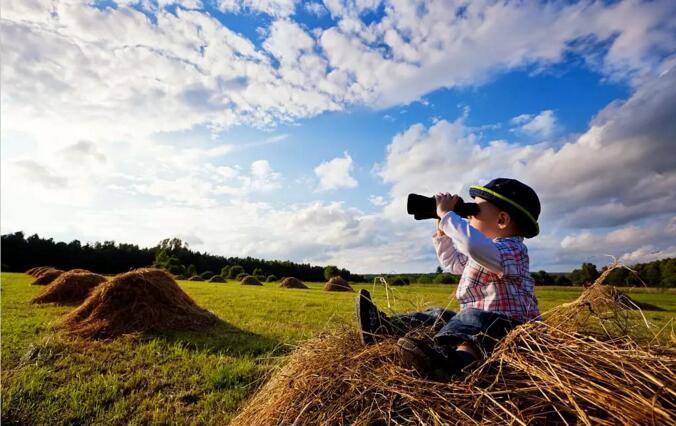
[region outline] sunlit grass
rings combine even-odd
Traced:
[[[202,306],[216,313],[225,323],[210,330],[167,334],[139,341],[125,338],[105,342],[63,338],[53,333],[48,324],[74,308],[49,305],[31,305],[28,301],[42,289],[30,284],[32,278],[24,274],[2,273],[2,419],[6,424],[139,423],[226,423],[280,358],[300,342],[338,324],[354,324],[354,293],[330,293],[323,291],[321,283],[309,283],[309,290],[279,288],[277,283],[266,283],[263,287],[242,286],[233,281],[224,284],[180,281],[180,285]],[[434,306],[445,306],[457,310],[457,304],[450,299],[456,287],[439,285],[415,285],[394,288],[387,296],[383,287],[359,283],[353,287],[371,289],[377,304],[387,312],[400,312]],[[676,292],[651,289],[631,290],[631,296],[637,300],[659,306],[666,311],[645,311],[647,318],[657,324],[664,324],[676,313]],[[536,290],[542,311],[579,296],[580,288],[540,287]]]

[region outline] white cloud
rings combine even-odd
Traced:
[[[375,206],[380,207],[384,206],[387,204],[387,200],[383,196],[377,195],[370,195],[369,197],[369,201]]]
[[[557,120],[553,110],[545,110],[536,115],[524,114],[517,116],[511,119],[511,124],[518,126],[512,130],[536,137],[543,138],[548,138],[554,134],[557,129]]]
[[[311,2],[305,2],[304,5],[305,10],[309,13],[315,16],[320,17],[321,17],[327,13],[327,9],[319,2],[315,2],[309,1]]]
[[[296,0],[217,0],[216,4],[219,9],[224,12],[239,13],[246,11],[264,13],[276,17],[285,17],[293,14],[296,6]]]
[[[2,12],[3,65],[2,80],[2,229],[28,229],[57,237],[76,235],[83,239],[127,239],[152,245],[169,234],[192,235],[212,252],[337,262],[359,271],[382,271],[383,262],[413,269],[436,263],[429,249],[429,223],[415,223],[404,213],[407,192],[433,193],[439,189],[463,193],[467,185],[500,175],[518,177],[533,185],[543,198],[543,235],[533,242],[535,260],[538,253],[552,254],[551,264],[578,262],[574,241],[634,226],[642,233],[647,221],[675,213],[673,144],[676,79],[668,56],[674,52],[673,20],[676,4],[670,0],[603,2],[464,2],[459,10],[445,1],[326,1],[336,26],[309,30],[292,20],[297,1],[219,2],[222,10],[237,13],[265,13],[272,17],[260,46],[198,9],[199,0],[140,2],[152,19],[121,0],[116,8],[97,9],[88,1],[5,0]],[[607,78],[631,82],[635,92],[628,101],[612,103],[593,120],[585,134],[562,142],[521,146],[503,141],[483,141],[480,128],[467,127],[463,118],[454,122],[441,120],[428,127],[418,123],[394,137],[381,164],[374,169],[392,189],[388,197],[370,199],[377,204],[388,202],[382,214],[371,216],[342,205],[321,203],[273,207],[249,201],[257,193],[282,188],[283,178],[265,158],[238,166],[229,160],[236,149],[285,141],[284,134],[248,144],[218,144],[189,139],[180,144],[159,143],[157,135],[204,127],[216,132],[236,126],[268,127],[362,104],[377,107],[409,103],[440,87],[475,86],[506,70],[549,66],[573,50]],[[356,187],[351,156],[346,154],[315,167],[319,190]],[[656,249],[666,253],[676,244],[628,240],[623,255],[629,258],[647,257]],[[545,111],[520,124],[540,138],[556,128],[554,115]],[[263,238],[256,222],[280,212],[282,226]],[[367,24],[361,17],[382,5],[383,17]],[[183,5],[172,14],[163,7],[170,3]],[[559,242],[568,235],[570,245],[562,248]],[[602,239],[598,251],[613,242]]]
[[[513,177],[531,185],[539,195],[542,203],[541,228],[543,235],[532,241],[536,247],[543,241],[542,260],[533,254],[535,261],[569,265],[593,255],[613,254],[620,257],[648,245],[658,250],[666,250],[676,244],[676,235],[665,230],[673,228],[673,223],[651,227],[649,221],[676,215],[676,157],[672,153],[676,124],[672,118],[676,108],[676,67],[644,84],[625,102],[613,102],[596,116],[587,131],[578,137],[558,145],[545,143],[522,145],[500,141],[483,141],[479,135],[465,125],[465,116],[451,123],[443,120],[429,127],[418,124],[395,136],[388,148],[384,162],[375,166],[374,170],[386,183],[391,184],[391,201],[385,208],[386,217],[393,222],[404,224],[411,219],[405,214],[405,201],[408,193],[432,194],[439,191],[448,191],[467,197],[467,186],[476,183],[484,183],[495,177]]]
[[[338,157],[322,163],[314,168],[315,175],[319,178],[318,191],[324,191],[342,188],[353,188],[357,187],[358,183],[351,175],[353,168],[352,158],[346,151],[343,157]]]

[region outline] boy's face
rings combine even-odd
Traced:
[[[489,238],[493,239],[499,237],[504,236],[511,226],[511,219],[507,213],[499,209],[498,207],[484,199],[479,197],[475,197],[474,202],[478,203],[479,211],[476,215],[469,216],[470,221],[470,225],[477,229]]]

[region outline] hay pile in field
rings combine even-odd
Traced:
[[[25,273],[31,276],[36,277],[41,273],[48,269],[54,269],[53,267],[49,266],[38,266],[40,267],[35,267],[28,269]]]
[[[252,276],[248,275],[241,279],[241,284],[244,285],[248,285],[261,286],[263,285],[259,280]]]
[[[328,282],[325,284],[324,289],[326,291],[354,291],[348,282],[339,276],[335,276],[330,278]]]
[[[282,280],[280,284],[281,289],[282,288],[308,289],[306,288],[308,288],[303,282],[298,279],[294,277],[287,277]]]
[[[52,268],[48,268],[43,270],[36,275],[36,280],[32,282],[32,285],[48,285],[59,276],[65,272],[59,269]]]
[[[225,283],[226,281],[222,276],[218,275],[213,275],[208,281],[208,282]]]
[[[99,285],[79,307],[65,317],[58,327],[63,329],[66,333],[89,338],[107,338],[127,334],[177,330],[199,330],[215,324],[220,320],[213,314],[201,308],[180,288],[169,274],[159,269],[138,269],[133,271],[118,275],[109,282]]]
[[[202,276],[196,275],[189,277],[188,281],[197,281],[201,282],[205,280],[201,277]]]
[[[39,295],[32,299],[31,303],[47,303],[68,304],[79,303],[86,299],[91,290],[107,280],[104,276],[87,272],[76,272],[80,270],[72,270],[62,274],[52,281]]]
[[[309,341],[297,350],[233,421],[233,425],[400,424],[668,424],[676,424],[676,374],[676,354],[673,348],[662,347],[638,337],[643,320],[639,311],[628,311],[610,295],[608,289],[598,281],[574,302],[557,307],[546,314],[544,322],[531,322],[512,331],[480,366],[466,376],[447,383],[429,381],[399,366],[396,339],[387,339],[382,343],[366,347],[362,346],[355,330],[342,330]]]

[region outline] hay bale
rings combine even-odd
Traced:
[[[111,281],[98,286],[78,308],[66,316],[57,326],[66,333],[87,338],[110,338],[126,334],[149,333],[176,330],[199,330],[216,324],[219,320],[214,314],[200,307],[180,288],[169,274],[159,269],[138,269],[114,277]]]
[[[65,272],[80,273],[92,273],[91,271],[84,269],[71,269]]]
[[[176,280],[187,280],[187,277],[183,276],[185,275],[175,275],[174,278]]]
[[[101,275],[88,272],[79,272],[69,271],[60,275],[37,296],[30,302],[39,304],[46,303],[68,304],[79,303],[86,299],[92,289],[107,281],[105,277]]]
[[[48,285],[59,276],[65,272],[63,270],[52,268],[44,270],[38,274],[36,280],[31,285]]]
[[[31,268],[30,269],[26,271],[26,274],[37,278],[40,274],[46,270],[50,269],[54,269],[53,267],[49,266],[41,266],[37,267]]]
[[[207,281],[210,282],[221,283],[225,283],[226,281],[222,276],[218,275],[214,275]]]
[[[262,286],[263,284],[257,279],[253,276],[247,275],[241,279],[241,284],[244,285]]]
[[[545,314],[545,321],[530,322],[513,330],[475,370],[453,381],[441,383],[422,378],[412,370],[401,367],[395,337],[378,344],[363,347],[355,330],[339,330],[309,341],[296,350],[231,423],[232,425],[403,424],[642,424],[674,424],[674,400],[676,384],[676,355],[672,349],[658,346],[622,332],[627,318],[641,322],[636,311],[628,311],[606,296],[606,290],[593,286],[575,302],[555,308]]]
[[[204,280],[201,276],[197,275],[193,275],[187,280],[190,281],[204,281]]]
[[[346,291],[353,292],[354,290],[346,280],[339,276],[334,276],[325,284],[324,289],[326,291]]]
[[[283,279],[280,285],[281,288],[289,288],[306,289],[308,288],[303,282],[298,279],[294,277],[288,277]]]

